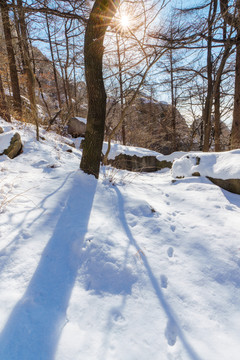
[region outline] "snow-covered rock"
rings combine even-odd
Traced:
[[[6,154],[5,155],[12,159],[17,156],[21,152],[22,148],[22,144],[20,134],[14,131],[10,131],[10,132],[0,134],[0,155]]]
[[[240,150],[235,150],[231,151],[218,153],[188,153],[181,157],[181,158],[174,161],[172,169],[172,176],[175,178],[187,177],[191,176],[195,173],[199,173],[201,176],[206,176],[225,180],[228,179],[240,179]]]
[[[172,173],[173,178],[181,178],[195,176],[204,176],[208,178],[217,185],[227,190],[235,193],[240,194],[240,150],[235,150],[231,151],[218,153],[189,153],[173,162]]]
[[[86,131],[86,120],[85,118],[77,117],[72,117],[68,123],[68,133],[74,137],[75,138],[84,136]]]

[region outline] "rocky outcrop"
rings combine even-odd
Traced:
[[[143,94],[139,94],[136,99],[133,105],[129,107],[126,113],[126,125],[125,129],[126,137],[126,145],[128,145],[145,148],[167,155],[171,153],[175,150],[172,145],[172,106],[168,104],[153,99]],[[189,151],[189,143],[190,131],[185,120],[178,110],[175,108],[176,124],[176,150]],[[107,109],[106,134],[108,136],[119,121],[121,114],[121,105],[114,102],[114,99],[108,99]],[[118,141],[122,140],[121,128],[116,134],[114,140]]]
[[[180,179],[185,177],[196,176],[204,176],[216,185],[228,191],[233,193],[240,194],[240,168],[239,164],[240,158],[240,150],[233,150],[233,151],[218,153],[189,153],[174,162],[172,169],[172,176],[176,179]]]
[[[171,168],[172,164],[170,161],[165,161],[167,160],[160,161],[154,156],[145,156],[141,157],[134,155],[133,156],[124,154],[119,154],[119,155],[114,158],[116,159],[109,159],[108,162],[111,165],[116,168],[136,172],[154,172],[160,170],[164,168]]]
[[[240,194],[240,179],[227,179],[225,180],[221,179],[217,179],[210,177],[207,176],[208,179],[216,185],[228,191],[233,193]]]
[[[22,145],[21,138],[19,134],[20,133],[16,133],[11,136],[10,137],[10,143],[8,142],[5,149],[1,149],[3,150],[1,154],[5,154],[6,155],[10,158],[12,159],[19,155],[22,151]],[[6,135],[8,135],[7,133]]]
[[[85,136],[86,128],[86,120],[82,118],[74,117],[73,118],[72,117],[68,123],[68,132],[71,136],[75,138],[79,137],[83,137]]]

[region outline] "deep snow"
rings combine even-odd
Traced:
[[[24,153],[12,160],[3,155],[0,159],[0,360],[96,360],[201,360],[238,360],[240,351],[239,335],[240,331],[240,253],[239,234],[240,196],[222,190],[203,177],[189,177],[173,182],[171,171],[167,170],[155,173],[140,174],[103,167],[99,181],[79,171],[81,151],[70,147],[71,140],[64,139],[53,133],[40,132],[46,140],[34,141],[34,127],[14,123],[24,140]],[[8,130],[6,122],[0,121],[2,127]]]

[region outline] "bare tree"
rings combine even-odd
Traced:
[[[119,1],[107,0],[96,0],[93,6],[88,22],[85,35],[84,55],[85,57],[85,69],[88,98],[88,112],[86,133],[83,148],[83,153],[80,168],[86,173],[91,174],[98,178],[101,158],[102,146],[104,136],[104,132],[106,111],[106,94],[103,81],[102,62],[104,50],[103,42],[106,31],[111,21],[114,16],[119,5]]]
[[[236,0],[234,4],[234,11],[232,14],[229,10],[229,0],[220,0],[220,3],[222,15],[227,24],[234,27],[236,31],[236,54],[235,77],[235,85],[234,104],[233,119],[231,137],[231,149],[240,148],[240,0]]]
[[[22,44],[23,55],[24,61],[24,71],[26,75],[27,79],[27,83],[28,95],[30,103],[31,110],[31,114],[33,117],[36,127],[36,137],[39,141],[39,127],[37,107],[36,101],[35,88],[35,77],[31,60],[29,49],[27,30],[27,27],[25,18],[25,14],[22,0],[17,0],[18,10],[18,17],[19,25],[21,36],[19,40]]]
[[[22,117],[22,104],[20,92],[19,82],[17,69],[16,62],[13,45],[11,30],[11,26],[8,11],[8,5],[6,0],[0,0],[0,4],[4,33],[6,46],[8,58],[9,67],[13,97],[13,103],[15,114],[15,116],[19,119],[23,118]]]

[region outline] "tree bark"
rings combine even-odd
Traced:
[[[18,8],[19,23],[21,32],[21,38],[23,51],[24,61],[25,66],[24,71],[27,77],[27,85],[29,101],[30,101],[31,113],[33,117],[36,127],[36,138],[39,142],[39,132],[38,115],[36,102],[35,87],[35,77],[31,63],[29,50],[26,24],[24,10],[22,2],[22,0],[17,0]]]
[[[11,118],[9,112],[9,111],[6,100],[4,91],[4,87],[3,86],[1,74],[0,75],[0,116],[5,120],[8,122],[11,122]]]
[[[49,21],[48,22],[48,17],[47,13],[45,17],[46,19],[47,31],[49,43],[51,55],[52,61],[53,70],[55,83],[57,94],[58,101],[59,107],[60,110],[62,107],[62,103],[59,88],[57,73],[55,61],[54,54],[53,50],[52,41],[50,30]]]
[[[240,0],[236,0],[236,11],[234,15],[228,11],[228,0],[220,0],[221,12],[223,17],[227,24],[234,27],[237,33],[236,42],[236,54],[235,77],[235,81],[234,104],[233,119],[232,126],[231,137],[230,148],[233,149],[240,148]]]
[[[209,151],[210,141],[211,126],[212,104],[213,81],[212,78],[213,67],[212,60],[212,38],[213,26],[216,14],[217,4],[217,0],[212,0],[210,4],[208,23],[208,34],[207,47],[208,51],[207,60],[207,77],[208,81],[207,94],[205,102],[205,106],[203,112],[204,135],[203,151],[205,152]]]
[[[176,141],[176,100],[174,92],[174,73],[173,60],[173,56],[172,49],[170,49],[170,75],[171,93],[171,126],[172,148],[172,152],[174,152],[177,150]]]
[[[215,147],[215,151],[217,152],[221,151],[220,137],[221,133],[221,127],[220,116],[221,118],[220,111],[220,83],[218,87],[217,87],[215,96],[214,101],[214,135]]]
[[[232,150],[233,149],[240,148],[240,28],[239,28],[237,36],[236,55],[235,79],[235,85],[234,104],[233,119],[231,135],[231,142],[230,146]]]
[[[85,72],[88,97],[88,111],[86,133],[83,148],[83,153],[80,168],[86,173],[91,174],[98,178],[100,166],[105,124],[106,110],[106,95],[103,78],[102,61],[104,50],[103,44],[104,38],[107,28],[116,12],[119,2],[118,0],[96,0],[93,6],[87,25],[85,36],[84,50]]]
[[[13,104],[16,118],[17,117],[20,121],[22,117],[22,103],[20,93],[20,89],[17,70],[15,56],[14,52],[11,32],[11,28],[8,11],[8,6],[6,0],[0,0],[0,5],[2,16],[2,20],[5,39],[7,51],[9,66],[10,76],[11,80],[11,84],[13,96]]]

